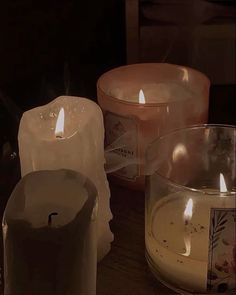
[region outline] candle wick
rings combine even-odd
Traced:
[[[58,213],[56,212],[52,212],[54,213],[49,214],[48,219],[48,225],[51,226],[52,222],[52,216],[58,215]]]

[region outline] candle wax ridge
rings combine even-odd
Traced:
[[[104,154],[104,129],[102,112],[99,106],[94,102],[86,98],[67,96],[60,96],[48,104],[28,111],[23,114],[20,124],[18,136],[21,167],[21,174],[23,176],[32,171],[45,170],[55,170],[64,168],[80,172],[90,179],[95,185],[98,192],[98,260],[100,260],[110,251],[110,245],[113,240],[113,235],[110,230],[109,223],[112,217],[109,200],[110,198],[110,191],[104,168],[105,159]],[[57,116],[62,106],[65,112],[65,132],[63,138],[57,138],[54,134]]]

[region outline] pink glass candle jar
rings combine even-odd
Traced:
[[[209,87],[210,83],[209,79],[203,74],[195,70],[181,66],[161,63],[148,63],[146,64],[137,64],[119,67],[104,74],[99,78],[97,85],[97,92],[99,104],[103,110],[106,133],[107,161],[107,171],[112,172],[118,182],[131,188],[139,189],[143,189],[144,185],[144,174],[145,167],[144,162],[146,147],[155,139],[164,133],[171,129],[199,123],[206,123],[208,118]],[[143,90],[144,96],[138,94]]]

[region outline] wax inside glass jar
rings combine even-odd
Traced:
[[[137,88],[137,85],[132,86],[132,85],[127,86],[123,88],[113,88],[109,89],[108,94],[118,99],[130,102],[139,102],[139,90],[142,89],[145,95],[146,103],[164,103],[180,101],[184,100],[193,99],[193,98],[197,99],[197,93],[191,88],[189,86],[172,81],[168,82],[165,81],[157,83],[150,83],[140,84]]]
[[[48,217],[52,212],[54,213],[53,220],[50,226],[55,228],[63,226],[73,221],[79,210],[81,210],[88,198],[88,193],[84,187],[83,181],[77,176],[75,172],[66,172],[63,170],[53,174],[49,172],[46,176],[41,176],[41,181],[45,185],[37,186],[40,179],[40,175],[38,172],[38,178],[26,178],[24,190],[25,198],[24,219],[30,221],[32,227],[39,228],[48,225]],[[59,176],[61,179],[58,180]]]
[[[192,290],[196,290],[199,292],[206,290],[207,282],[207,271],[208,265],[210,220],[211,208],[235,208],[235,194],[233,193],[228,196],[224,197],[214,194],[210,195],[204,194],[197,196],[188,192],[183,192],[170,195],[163,198],[154,205],[151,215],[147,222],[146,243],[146,249],[154,264],[161,272],[164,277],[168,277],[168,280],[173,281],[177,286]],[[184,215],[186,205],[190,198],[193,200],[193,210],[191,218],[186,222]],[[224,232],[220,237],[224,240]],[[230,228],[231,232],[234,232],[234,228]],[[226,251],[229,251],[226,245]]]

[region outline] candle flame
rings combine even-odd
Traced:
[[[139,103],[141,104],[145,104],[146,100],[145,102],[145,98],[143,90],[141,89],[139,92]]]
[[[226,193],[227,192],[227,188],[224,177],[222,173],[220,173],[220,192],[222,193]]]
[[[187,221],[191,220],[192,216],[193,206],[193,202],[192,198],[190,198],[187,203],[186,206],[184,213],[184,217],[185,221],[189,222]]]
[[[175,147],[173,151],[172,156],[173,162],[176,162],[182,160],[182,158],[184,158],[188,157],[188,152],[185,145],[181,143],[178,143]]]
[[[64,131],[64,123],[65,115],[64,108],[62,107],[59,112],[56,124],[55,131],[55,136],[58,137],[63,137]]]
[[[190,198],[187,203],[186,206],[184,213],[184,215],[185,225],[187,226],[189,221],[191,220],[193,211],[193,202],[192,198]],[[181,255],[188,256],[189,256],[191,252],[191,236],[187,234],[188,235],[184,236],[185,249],[186,249],[185,253]]]
[[[186,250],[186,252],[181,255],[185,256],[190,256],[191,250],[191,238],[189,236],[185,236],[187,237],[184,237],[184,241]]]

